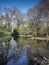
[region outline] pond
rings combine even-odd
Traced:
[[[40,60],[40,62],[42,58],[43,59],[44,58],[49,59],[49,41],[45,41],[33,40],[29,38],[24,38],[20,37],[18,40],[14,40],[12,37],[10,40],[5,40],[0,42],[0,65],[39,65],[41,64],[37,64],[38,63],[36,62],[33,62],[33,61],[33,59],[37,59],[37,56]],[[36,63],[36,64],[31,64],[29,63],[33,63],[32,62],[35,63]],[[30,62],[30,60],[31,60],[31,61]],[[44,65],[44,64],[43,63],[43,65]]]

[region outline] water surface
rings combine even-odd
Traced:
[[[21,37],[17,41],[12,38],[11,38],[11,40],[5,40],[5,41],[0,42],[0,57],[4,65],[28,65],[28,61],[29,59],[33,59],[34,58],[34,54],[40,54],[42,56],[47,58],[49,58],[49,41],[39,41],[39,40],[33,40],[29,38],[21,38]],[[4,63],[4,59],[6,62]],[[2,59],[1,56],[2,56]],[[3,55],[3,56],[2,55]]]

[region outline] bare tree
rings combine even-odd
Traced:
[[[32,27],[32,31],[34,33],[34,36],[37,36],[37,32],[39,31],[37,30],[39,25],[40,25],[40,18],[39,18],[39,14],[38,14],[39,11],[38,8],[40,7],[38,5],[33,8],[31,8],[28,10],[28,12],[27,12],[27,16],[29,20],[32,20],[32,23],[31,23],[31,21],[30,22],[31,24],[29,24]],[[33,24],[32,26],[31,24]],[[38,24],[37,24],[38,23]]]
[[[49,0],[41,0],[40,5],[41,8],[39,10],[40,17],[44,17],[45,20],[47,24],[46,23],[47,31],[47,37],[49,34]]]

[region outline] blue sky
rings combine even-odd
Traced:
[[[23,12],[26,12],[29,8],[34,6],[39,3],[40,0],[0,0],[0,6],[5,7],[11,7],[15,6]]]

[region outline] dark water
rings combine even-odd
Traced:
[[[0,65],[3,65],[1,64],[6,65],[29,65],[28,62],[29,59],[33,59],[37,53],[38,54],[39,54],[43,57],[49,58],[49,41],[44,41],[32,40],[28,38],[22,38],[20,37],[17,41],[12,38],[9,42],[9,40],[7,40],[0,42]]]

